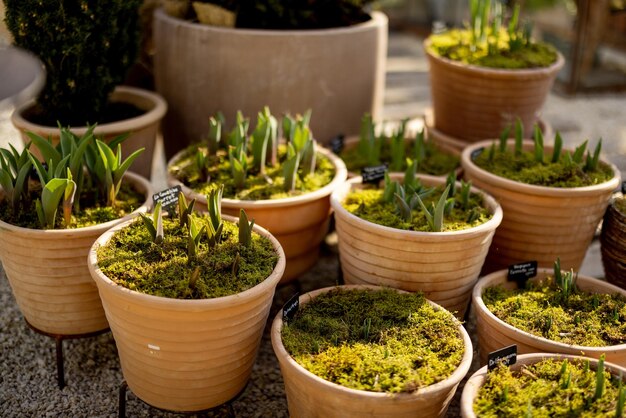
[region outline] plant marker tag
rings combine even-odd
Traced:
[[[344,138],[345,138],[343,134],[338,134],[338,135],[331,139],[330,144],[329,142],[332,152],[338,155],[340,154],[344,147]]]
[[[488,353],[488,360],[487,364],[488,370],[492,370],[500,364],[507,366],[509,366],[516,363],[517,357],[517,346],[516,344]]]
[[[621,187],[621,191],[623,195],[626,195],[626,181],[623,181]]]
[[[385,172],[387,171],[387,164],[382,164],[384,165],[365,167],[361,170],[362,183],[373,183],[375,184],[384,179]]]
[[[283,307],[283,321],[286,322],[290,321],[295,315],[298,311],[299,307],[299,293],[295,293],[287,302]]]
[[[519,288],[524,288],[527,281],[531,278],[537,276],[537,269],[538,265],[537,261],[530,261],[522,263],[514,264],[509,266],[507,279],[510,281],[516,281]]]
[[[484,148],[480,148],[475,150],[471,153],[471,160],[475,160],[484,150]]]
[[[162,211],[166,211],[171,214],[175,211],[176,206],[178,203],[178,197],[182,190],[181,186],[179,185],[163,190],[157,193],[153,194],[152,198],[153,200],[153,207],[156,203],[161,202]]]

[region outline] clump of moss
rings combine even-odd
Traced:
[[[626,343],[626,301],[621,295],[595,294],[582,291],[574,287],[573,291],[565,292],[557,285],[552,277],[539,281],[529,281],[526,288],[508,290],[499,285],[485,289],[482,298],[487,308],[498,318],[514,327],[540,337],[567,344],[596,347],[601,346],[608,346]]]
[[[613,204],[613,205],[622,215],[626,216],[626,198],[622,198],[616,199]]]
[[[600,396],[596,396],[597,386],[597,372],[589,367],[589,362],[581,360],[563,360],[546,359],[531,365],[524,365],[518,372],[502,365],[488,373],[485,384],[481,387],[473,404],[475,415],[486,418],[521,417],[607,417],[623,416],[618,406],[619,400],[623,395],[623,389],[619,379],[602,368],[604,388]]]
[[[164,239],[160,244],[155,244],[150,234],[139,221],[117,232],[106,246],[100,247],[97,252],[98,264],[103,273],[118,284],[132,290],[156,296],[184,299],[206,299],[227,296],[242,292],[259,284],[271,274],[277,262],[278,257],[269,239],[253,232],[251,245],[247,246],[238,243],[238,226],[229,222],[224,222],[222,242],[211,248],[206,240],[200,242],[197,251],[197,256],[190,260],[188,256],[188,236],[185,230],[181,228],[179,221],[165,218],[163,222]],[[208,222],[208,215],[192,215],[201,224]],[[192,279],[192,274],[197,268],[199,273],[197,278]]]
[[[285,348],[296,361],[307,370],[326,380],[349,388],[377,392],[412,392],[448,378],[460,364],[465,348],[457,324],[450,313],[444,310],[435,310],[425,299],[422,294],[401,293],[388,289],[378,291],[368,290],[341,290],[337,289],[318,296],[299,310],[294,318],[283,326],[282,337]]]

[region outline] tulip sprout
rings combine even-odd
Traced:
[[[155,244],[160,244],[163,242],[164,238],[161,201],[159,201],[155,206],[151,217],[147,216],[142,213],[139,214],[142,220],[145,227],[152,239]]]

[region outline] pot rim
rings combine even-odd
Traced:
[[[472,158],[472,153],[480,149],[486,149],[493,144],[496,139],[480,141],[469,145],[463,149],[461,157],[461,164],[465,173],[471,172],[482,181],[501,188],[528,194],[544,196],[559,196],[566,197],[595,195],[601,192],[611,191],[618,187],[622,175],[615,165],[603,159],[599,160],[609,166],[613,172],[613,177],[605,182],[594,185],[579,187],[562,188],[534,185],[508,179],[496,175],[487,171],[475,164]],[[534,143],[529,140],[523,140],[524,149],[528,149],[534,147]],[[552,150],[553,146],[544,146],[545,150]],[[512,139],[506,143],[513,144]],[[565,148],[563,151],[572,151]]]
[[[116,87],[111,96],[114,99],[118,96],[122,99],[128,97],[135,97],[141,100],[152,102],[152,106],[147,109],[139,106],[145,113],[135,117],[114,122],[98,124],[94,131],[94,135],[107,135],[127,131],[137,131],[161,120],[167,111],[167,104],[164,98],[158,94],[154,92],[139,88],[120,85]],[[23,114],[32,108],[36,103],[36,99],[32,99],[15,109],[11,117],[11,121],[15,127],[22,131],[30,131],[37,132],[46,136],[58,136],[59,128],[57,127],[41,125],[34,123],[24,118]],[[85,126],[71,127],[71,131],[78,135],[82,135],[89,129]],[[128,102],[125,100],[112,100],[119,102]]]
[[[283,357],[288,364],[309,378],[331,389],[345,392],[349,394],[381,399],[398,398],[405,400],[413,398],[426,398],[432,393],[447,387],[452,387],[459,383],[466,375],[471,365],[473,356],[473,348],[469,335],[459,320],[450,312],[450,316],[457,325],[464,343],[465,350],[459,365],[450,376],[443,380],[410,393],[403,393],[393,394],[386,392],[375,392],[348,388],[326,380],[310,372],[296,362],[286,350],[282,342],[281,332],[283,324],[281,309],[274,318],[271,329],[272,346],[277,357]],[[402,293],[411,293],[399,289],[370,285],[341,285],[319,289],[300,295],[299,300],[300,305],[304,305],[320,294],[325,293],[337,288],[346,289],[371,289],[375,290],[390,289]],[[441,306],[427,299],[425,300],[437,310],[446,310]]]
[[[120,297],[155,306],[166,306],[170,309],[180,310],[199,309],[206,307],[217,308],[236,305],[255,298],[260,294],[276,287],[284,272],[286,264],[286,259],[282,247],[275,237],[265,229],[255,224],[252,230],[269,239],[278,256],[278,261],[271,274],[258,284],[242,292],[220,297],[204,299],[181,299],[150,295],[129,289],[117,284],[104,274],[98,266],[97,251],[100,246],[106,245],[117,231],[139,220],[139,216],[137,215],[109,229],[100,236],[91,247],[88,256],[88,267],[92,277],[95,281],[107,286]],[[222,215],[222,219],[236,224],[238,219],[228,215]]]
[[[300,205],[323,198],[331,194],[341,184],[347,179],[347,170],[343,161],[332,152],[321,146],[317,146],[317,152],[330,160],[335,168],[335,175],[330,183],[319,189],[302,195],[291,197],[275,199],[253,200],[244,200],[229,198],[222,198],[222,206],[226,207],[241,208],[245,210],[252,209],[269,209],[274,208]],[[182,193],[202,203],[206,203],[207,200],[205,195],[195,192],[169,173],[169,167],[177,160],[181,157],[185,150],[181,150],[170,159],[167,164],[167,172],[168,184],[172,186],[180,185],[182,189]]]
[[[19,234],[23,236],[28,236],[34,239],[49,239],[65,237],[80,237],[86,235],[93,235],[93,231],[105,231],[119,223],[129,220],[137,216],[139,212],[146,213],[150,203],[153,190],[150,182],[142,176],[133,172],[127,171],[124,175],[131,183],[138,184],[140,188],[143,188],[143,192],[145,196],[145,201],[137,209],[121,218],[112,220],[104,223],[79,228],[59,229],[36,229],[17,226],[6,222],[0,219],[0,231],[4,230]]]
[[[383,12],[375,11],[368,13],[371,19],[351,26],[320,29],[292,30],[266,29],[232,28],[213,26],[190,21],[171,16],[161,7],[154,11],[155,19],[163,20],[176,25],[206,33],[227,34],[235,36],[273,37],[293,36],[306,37],[316,37],[331,36],[356,33],[368,31],[374,28],[388,25],[388,18]]]
[[[586,353],[604,353],[608,351],[626,350],[626,343],[622,344],[602,346],[584,346],[559,342],[540,337],[519,329],[505,322],[493,314],[486,306],[482,298],[483,290],[487,287],[496,285],[507,282],[506,277],[509,270],[499,270],[480,278],[476,284],[472,292],[472,299],[474,307],[487,315],[489,319],[496,322],[499,326],[504,328],[508,331],[516,334],[524,340],[543,345],[549,345],[553,346],[555,350],[561,349],[574,350]],[[576,280],[596,285],[602,288],[607,289],[605,293],[616,293],[626,297],[626,290],[604,281],[583,275],[578,275]],[[545,268],[538,268],[538,275],[530,280],[537,280],[542,279],[551,274],[553,270]]]
[[[503,218],[503,211],[499,203],[489,194],[482,190],[472,186],[471,191],[482,195],[486,206],[492,212],[492,218],[486,222],[474,227],[456,231],[446,231],[440,232],[403,230],[377,224],[363,219],[349,212],[343,207],[342,202],[346,195],[352,190],[352,186],[360,184],[362,180],[362,176],[357,176],[347,181],[339,188],[334,191],[331,196],[331,206],[336,213],[336,216],[342,216],[347,218],[354,222],[365,226],[369,229],[375,229],[386,235],[392,235],[410,237],[436,237],[463,238],[467,236],[484,233],[495,230],[500,224]],[[422,174],[418,174],[417,177],[428,185],[432,184],[436,185],[445,184],[446,179],[439,176],[434,176]],[[390,173],[391,180],[397,180],[403,178],[403,173]],[[460,182],[456,180],[456,185],[460,187]]]

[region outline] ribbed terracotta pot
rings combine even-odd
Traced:
[[[341,266],[345,282],[351,284],[369,284],[385,286],[410,291],[422,291],[427,298],[462,317],[468,305],[473,287],[477,280],[494,233],[502,219],[502,210],[494,198],[473,187],[472,192],[483,194],[486,206],[494,216],[483,224],[466,230],[446,232],[432,232],[406,231],[379,225],[366,221],[348,212],[342,204],[349,192],[360,187],[361,177],[355,177],[336,190],[331,197],[331,204],[335,214],[336,229],[338,235]],[[423,175],[418,175],[424,185],[433,186],[445,184],[445,179]],[[392,180],[403,180],[403,175],[393,174]]]
[[[112,139],[127,132],[131,134],[122,144],[122,155],[129,155],[137,149],[144,147],[145,151],[133,162],[133,171],[149,179],[151,175],[153,155],[159,123],[167,111],[167,105],[164,99],[156,93],[134,87],[118,86],[111,96],[111,102],[121,102],[133,105],[146,113],[130,119],[109,123],[99,124],[94,132],[97,137],[102,136],[106,139]],[[33,112],[34,101],[31,101],[16,109],[12,116],[12,123],[20,131],[24,143],[31,141],[25,133],[33,132],[45,138],[50,138],[55,146],[59,142],[60,134],[58,127],[54,127],[39,125],[28,120],[29,116]],[[71,131],[77,135],[83,135],[88,127],[71,127]],[[31,150],[35,156],[41,158],[38,149],[31,146]]]
[[[605,276],[608,281],[622,288],[626,288],[626,215],[621,212],[616,208],[615,201],[609,205],[604,217],[601,236],[600,236],[602,260],[604,266]]]
[[[239,216],[240,209],[244,209],[250,220],[254,219],[256,224],[262,226],[272,233],[280,243],[287,257],[287,265],[281,282],[287,282],[296,278],[311,268],[319,258],[320,245],[328,231],[330,208],[330,194],[346,180],[347,172],[343,161],[326,149],[318,147],[317,152],[329,159],[334,165],[336,173],[331,183],[316,191],[299,196],[279,199],[252,201],[226,198],[222,199],[222,212],[232,216]],[[188,200],[196,199],[196,207],[200,210],[207,210],[207,196],[194,192],[168,173],[168,182],[169,186],[180,185],[184,194]],[[168,162],[168,168],[183,155],[181,151]]]
[[[369,21],[348,27],[313,30],[260,30],[207,26],[171,17],[162,10],[156,10],[154,23],[155,59],[155,78],[157,91],[165,97],[171,108],[164,120],[163,131],[166,155],[169,159],[177,152],[206,135],[209,116],[221,111],[228,121],[233,121],[239,109],[246,115],[254,115],[267,104],[275,115],[286,112],[303,114],[310,108],[313,112],[311,127],[317,140],[324,144],[339,133],[347,135],[359,133],[361,116],[368,112],[375,118],[382,117],[388,25],[387,17],[379,12],[373,12]]]
[[[325,380],[308,371],[298,364],[289,354],[282,343],[281,332],[283,324],[281,311],[273,321],[271,335],[273,348],[279,362],[285,385],[290,416],[299,418],[366,417],[422,417],[426,418],[443,417],[459,383],[467,373],[471,365],[473,352],[470,338],[461,324],[457,325],[464,341],[465,351],[462,361],[453,374],[446,379],[410,394],[391,394],[351,389]],[[330,287],[310,292],[300,296],[299,301],[302,306],[320,294],[330,291],[337,287]],[[376,286],[352,286],[339,286],[346,289],[357,289],[361,288],[382,289]],[[437,308],[442,308],[431,302]]]
[[[153,189],[146,179],[128,171],[125,176],[131,182],[146,196],[146,202],[132,214],[120,219],[97,225],[83,228],[46,230],[24,228],[12,225],[0,220],[0,259],[20,310],[26,319],[33,327],[50,334],[67,335],[84,334],[103,330],[109,327],[95,284],[90,276],[87,264],[87,256],[92,245],[101,234],[115,225],[133,216],[137,211],[145,212]]]
[[[472,160],[473,153],[481,149],[487,149],[492,145],[492,141],[483,141],[467,147],[462,153],[461,162],[466,180],[471,180],[473,184],[495,197],[502,206],[504,213],[502,224],[497,230],[483,271],[490,272],[506,268],[512,264],[536,259],[540,267],[550,268],[559,256],[564,270],[572,268],[577,271],[580,267],[595,231],[605,211],[613,192],[620,182],[620,172],[615,166],[608,163],[615,173],[612,179],[604,183],[592,186],[571,188],[559,188],[530,185],[496,176],[478,167]],[[535,149],[531,141],[525,141],[523,149],[530,150]],[[551,153],[552,147],[545,146],[546,152]]]
[[[555,63],[545,68],[521,69],[494,69],[465,64],[438,56],[430,51],[430,39],[425,39],[424,46],[430,66],[429,72],[432,98],[436,127],[439,131],[456,138],[471,142],[491,138],[498,138],[501,131],[519,117],[523,124],[526,132],[531,132],[554,81],[557,74],[564,64],[564,57],[559,52]]]
[[[103,234],[94,244],[89,253],[89,270],[97,286],[117,347],[124,377],[133,393],[148,404],[171,411],[190,412],[208,409],[222,404],[236,396],[245,386],[251,373],[271,305],[275,289],[285,268],[285,257],[279,243],[265,230],[255,225],[254,231],[270,239],[279,257],[277,264],[270,276],[256,286],[241,293],[219,298],[192,300],[166,298],[141,293],[119,286],[100,271],[96,251],[110,240],[114,233],[138,219],[134,219],[119,225]],[[225,221],[236,222],[234,217],[222,216]]]
[[[605,352],[607,361],[610,361],[621,366],[626,366],[626,344],[601,347],[590,347],[566,344],[539,337],[518,329],[501,320],[488,310],[483,301],[482,296],[486,288],[498,285],[508,289],[517,288],[517,283],[507,280],[508,270],[502,270],[490,274],[480,279],[474,288],[472,296],[476,317],[476,326],[478,337],[481,364],[486,364],[488,353],[513,344],[517,344],[519,354],[538,352],[556,353],[578,355],[582,353],[587,356],[598,358]],[[587,292],[603,294],[620,294],[626,297],[626,291],[603,281],[586,276],[578,275],[576,283],[579,289]],[[552,275],[554,270],[546,269],[539,269],[538,274],[532,281],[540,280]]]
[[[487,365],[474,373],[465,384],[461,399],[461,416],[464,418],[475,418],[478,416],[474,413],[473,404],[481,388],[485,384],[487,377]],[[545,353],[535,353],[530,354],[518,355],[516,364],[509,366],[513,370],[520,370],[523,365],[531,365],[546,359],[554,359],[560,362],[565,359],[574,360],[589,360],[591,370],[597,370],[598,359],[574,355],[553,354]],[[614,376],[626,375],[626,369],[617,365],[606,362],[604,362],[605,370],[608,370]]]

